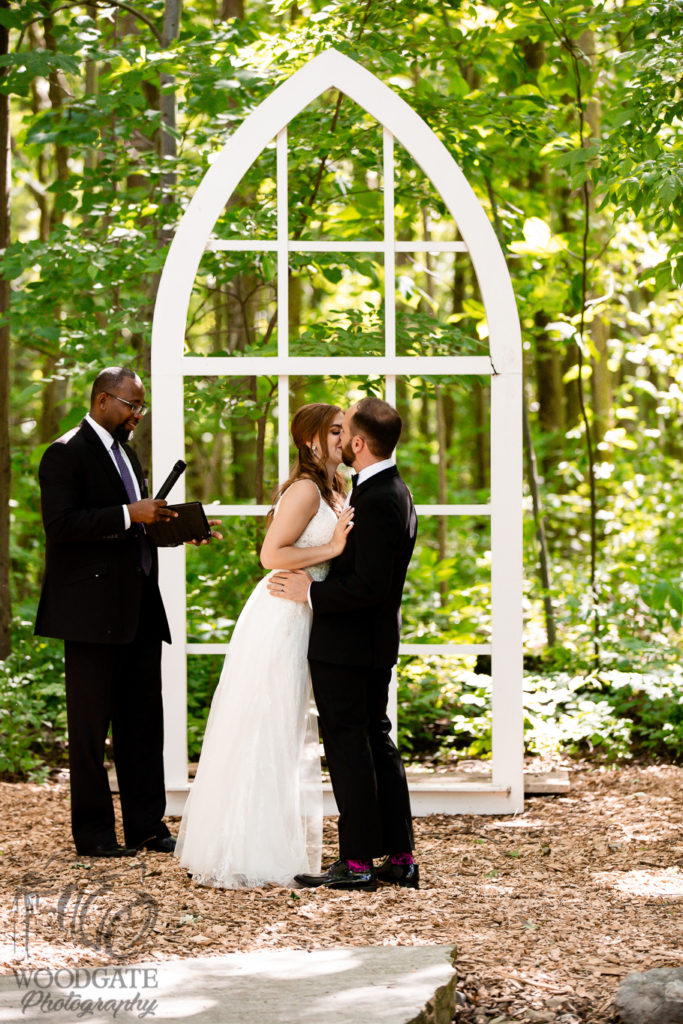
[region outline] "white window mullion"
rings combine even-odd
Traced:
[[[522,537],[522,374],[509,373],[493,376],[491,383],[491,583],[492,680],[492,776],[494,783],[504,778],[511,789],[511,799],[520,805],[523,801],[523,781],[522,606],[523,560]]]
[[[287,358],[289,349],[288,298],[289,283],[288,238],[288,176],[287,127],[278,132],[277,141],[277,307],[278,357]],[[289,376],[281,374],[278,378],[278,475],[280,484],[287,478],[289,469]]]
[[[424,504],[415,506],[418,516],[480,516],[487,517],[491,515],[491,505],[440,505]],[[247,514],[253,516],[266,515],[269,510],[270,505],[234,504],[217,504],[206,505],[205,509],[212,515],[227,516],[237,516],[241,517]],[[281,378],[281,382],[287,387],[287,378]]]
[[[281,374],[278,378],[278,478],[280,483],[284,482],[289,474],[289,377]]]
[[[389,361],[388,369],[396,369],[392,364],[396,356],[395,279],[395,232],[394,209],[394,170],[393,135],[383,126],[383,194],[384,244],[383,248],[384,264],[384,312],[385,334],[385,356]],[[389,690],[388,713],[392,725],[391,734],[393,740],[397,743],[398,693],[397,670],[394,666]],[[385,375],[385,399],[391,406],[396,406],[396,374],[390,372]]]
[[[384,311],[385,333],[385,356],[392,361],[396,354],[395,268],[394,165],[393,135],[384,127],[383,132],[383,187],[384,209]],[[396,405],[396,374],[387,374],[385,385],[385,399],[392,405]]]
[[[286,127],[277,135],[277,306],[278,356],[285,358],[288,354],[288,208],[287,133]]]
[[[461,374],[492,375],[492,366],[489,356],[454,357],[450,356],[405,356],[388,358],[384,356],[348,356],[336,357],[320,356],[290,357],[266,356],[185,356],[177,364],[171,364],[170,369],[177,369],[186,376],[205,376],[209,374],[231,376],[285,375],[312,376],[346,376],[395,375],[416,377],[429,376],[453,376]]]
[[[349,240],[289,240],[288,251],[305,253],[322,252],[352,252],[381,253],[384,249],[383,241]],[[237,239],[209,239],[205,247],[207,251],[268,251],[277,252],[278,246],[277,240]],[[394,241],[394,251],[404,253],[417,253],[427,252],[436,253],[467,252],[467,246],[461,242],[441,242],[437,240],[428,241]]]

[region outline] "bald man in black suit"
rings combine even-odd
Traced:
[[[54,442],[44,453],[39,470],[46,549],[45,572],[35,631],[38,635],[61,638],[65,641],[65,672],[69,746],[72,831],[78,854],[106,857],[134,855],[139,847],[170,853],[176,844],[163,820],[165,805],[161,679],[161,643],[171,639],[157,580],[157,553],[143,526],[172,516],[164,501],[149,498],[139,461],[127,442],[145,411],[142,380],[131,370],[113,366],[102,371],[93,383],[90,411],[76,428]],[[105,742],[111,724],[126,846],[117,843],[112,797],[104,764]]]

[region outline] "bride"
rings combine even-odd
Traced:
[[[265,576],[252,591],[236,623],[207,724],[198,768],[181,822],[175,854],[197,883],[228,888],[254,887],[269,883],[290,886],[296,873],[319,873],[322,841],[322,798],[317,720],[313,711],[307,653],[312,613],[307,604],[279,600],[267,593]],[[306,568],[317,581],[325,578],[330,560],[341,553],[352,525],[353,509],[344,509],[344,484],[338,470],[342,457],[341,435],[342,411],[336,406],[317,403],[301,407],[292,418],[291,432],[298,455],[289,479],[275,492],[260,560],[268,570]]]

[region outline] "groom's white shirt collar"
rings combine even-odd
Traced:
[[[395,464],[392,457],[366,467],[357,473],[356,487],[378,473],[386,469],[391,467]],[[347,494],[344,506],[345,508],[350,505],[352,490],[350,489]]]
[[[358,486],[380,472],[395,465],[393,458],[389,458],[373,464],[364,468],[358,474],[356,484]]]

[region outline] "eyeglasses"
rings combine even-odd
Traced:
[[[104,393],[110,397],[112,397],[129,407],[134,415],[144,416],[148,410],[147,405],[136,405],[131,402],[111,393],[105,391]]]

